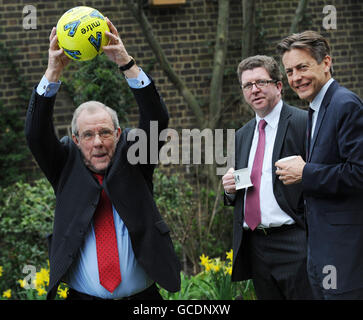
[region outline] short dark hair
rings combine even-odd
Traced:
[[[260,67],[265,68],[272,80],[278,81],[282,81],[282,74],[278,64],[274,58],[268,56],[262,55],[255,55],[257,56],[252,56],[245,59],[240,62],[237,69],[237,73],[239,81],[242,85],[241,80],[241,76],[244,71],[249,70]]]
[[[314,31],[309,30],[301,33],[295,33],[290,35],[282,40],[277,46],[277,50],[282,57],[284,53],[293,49],[298,49],[307,50],[314,59],[315,59],[319,65],[328,54],[330,57],[330,46],[327,40],[323,36],[318,33]],[[332,74],[332,67],[330,71]]]

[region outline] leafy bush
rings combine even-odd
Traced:
[[[0,188],[0,264],[3,268],[3,276],[0,282],[0,292],[11,288],[15,293],[19,288],[18,280],[27,276],[22,273],[24,265],[34,265],[38,272],[44,265],[47,259],[47,248],[46,235],[52,232],[53,215],[55,204],[55,196],[49,183],[44,179],[40,179],[32,185],[25,183],[19,182],[5,188]],[[184,264],[184,272],[196,274],[200,271],[199,258],[203,252],[209,252],[213,256],[222,256],[231,243],[229,237],[222,237],[224,231],[228,233],[232,225],[228,218],[233,216],[216,211],[212,226],[207,230],[208,225],[204,222],[205,216],[200,216],[198,200],[195,196],[196,192],[194,187],[177,175],[167,176],[157,169],[154,178],[154,196],[156,203],[171,229],[174,243],[178,255],[181,259],[187,257],[186,261],[194,267],[191,273],[188,264]],[[206,194],[203,190],[200,194],[211,201],[215,200],[215,193]],[[204,211],[207,216],[209,211]]]
[[[55,201],[53,190],[48,182],[44,179],[40,179],[32,185],[25,183],[19,182],[5,188],[0,188],[0,263],[3,269],[3,275],[0,282],[0,291],[10,289],[16,290],[19,286],[17,280],[22,279],[27,275],[22,272],[24,265],[32,265],[39,269],[45,263],[48,258],[46,236],[51,233],[53,216]]]
[[[226,253],[226,260],[221,260],[218,256],[218,258],[211,259],[203,254],[200,257],[200,264],[203,269],[201,272],[194,276],[188,276],[181,272],[181,290],[176,293],[170,293],[163,289],[159,289],[161,294],[165,300],[233,300],[238,299],[251,300],[255,300],[256,296],[254,290],[253,285],[251,280],[239,282],[231,282],[232,261],[233,251],[231,250]]]
[[[117,65],[108,59],[106,55],[103,54],[89,61],[81,62],[73,65],[74,70],[71,72],[70,76],[62,78],[62,82],[70,94],[75,106],[77,106],[86,101],[94,100],[99,101],[112,108],[117,112],[121,126],[125,125],[127,122],[127,111],[131,107],[136,105],[132,94],[124,78],[124,76],[118,69]]]
[[[18,108],[4,106],[0,100],[0,186],[5,187],[17,181],[26,178],[21,167],[23,161],[29,154],[28,149],[24,147],[25,143],[24,128],[24,122],[20,119]]]
[[[5,187],[20,180],[25,179],[25,175],[22,169],[24,160],[31,154],[26,146],[24,131],[23,108],[27,105],[29,97],[29,90],[23,75],[23,71],[19,69],[17,65],[14,61],[14,56],[16,56],[17,50],[6,45],[0,41],[0,66],[1,72],[12,76],[16,83],[11,84],[13,88],[17,87],[16,94],[17,99],[11,99],[6,105],[0,100],[0,186]]]
[[[183,265],[184,272],[196,274],[200,271],[199,257],[204,252],[209,252],[213,256],[222,256],[226,249],[230,247],[232,242],[231,233],[233,215],[226,212],[231,209],[223,207],[223,196],[216,197],[216,193],[211,191],[207,192],[205,188],[199,188],[198,184],[192,186],[188,181],[175,174],[167,176],[157,169],[154,175],[154,198],[159,209],[162,215],[171,229],[171,234],[175,248],[180,259],[187,262]],[[188,263],[192,265],[192,272],[188,271]]]

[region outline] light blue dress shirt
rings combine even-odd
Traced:
[[[153,284],[153,280],[149,278],[143,269],[138,263],[135,257],[127,228],[120,217],[114,207],[113,212],[119,255],[120,267],[122,281],[112,294],[104,288],[99,282],[99,278],[95,235],[92,221],[85,236],[84,242],[80,249],[74,262],[66,274],[65,279],[68,285],[75,290],[84,293],[94,296],[106,299],[115,299],[129,296],[135,294],[144,290]],[[50,83],[44,75],[37,88],[37,93],[49,97],[53,96],[58,92],[61,82],[55,83]],[[140,68],[140,72],[137,78],[126,78],[130,87],[136,89],[145,87],[151,82],[147,75]]]
[[[37,92],[39,95],[43,95],[43,93],[45,97],[51,97],[55,95],[58,91],[60,87],[61,83],[61,81],[56,82],[58,83],[51,82],[50,83],[44,74],[37,88]],[[145,87],[150,84],[151,81],[141,68],[139,68],[140,72],[137,78],[129,78],[125,77],[130,87],[136,89]]]

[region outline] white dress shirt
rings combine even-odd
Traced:
[[[276,200],[273,192],[272,173],[272,157],[276,135],[282,107],[282,100],[280,100],[270,113],[263,119],[267,122],[265,129],[265,147],[260,189],[260,199],[261,219],[261,223],[257,228],[264,228],[277,227],[286,224],[292,224],[296,222],[286,213],[281,209]],[[248,168],[251,173],[257,147],[259,134],[258,129],[258,124],[261,119],[256,113],[256,124],[248,161]],[[246,222],[244,222],[244,229],[248,228]],[[247,192],[245,194],[245,201],[246,197]]]
[[[327,82],[322,88],[317,95],[310,104],[310,108],[314,110],[314,112],[312,116],[312,121],[311,138],[312,140],[314,133],[318,115],[320,108],[321,104],[326,93],[326,92],[331,84],[334,80],[333,78],[332,78],[327,81]]]

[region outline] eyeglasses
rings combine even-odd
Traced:
[[[112,137],[115,130],[105,129],[101,129],[98,133],[88,130],[90,131],[87,131],[83,132],[80,136],[81,139],[87,141],[93,141],[97,134],[101,140],[106,140],[111,138]]]
[[[252,90],[254,84],[257,87],[255,88],[260,88],[268,86],[268,84],[272,83],[276,83],[279,81],[275,80],[268,80],[260,79],[262,80],[257,80],[254,82],[247,82],[246,84],[242,85],[242,89],[246,91],[248,91]]]

